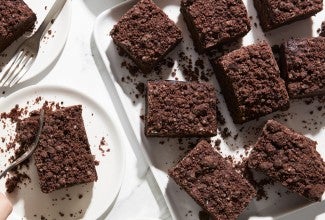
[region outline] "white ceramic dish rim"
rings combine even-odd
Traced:
[[[56,90],[63,91],[66,93],[73,94],[80,97],[90,103],[100,112],[103,112],[107,118],[112,121],[113,126],[115,126],[116,133],[118,142],[121,143],[122,138],[120,134],[123,130],[119,125],[119,121],[115,117],[111,117],[103,107],[98,102],[87,95],[81,92],[71,88],[64,86],[60,86],[49,84],[45,85],[40,85],[42,86],[35,85],[27,87],[21,90],[19,90],[11,94],[5,99],[0,99],[0,105],[2,105],[10,100],[20,96],[22,94],[37,91]],[[121,153],[121,161],[119,165],[120,174],[118,179],[114,179],[116,187],[112,194],[113,195],[110,199],[106,201],[107,205],[106,209],[103,213],[99,213],[99,215],[95,218],[98,219],[103,218],[112,206],[114,203],[120,191],[125,175],[126,165],[125,146],[122,144],[119,146]],[[81,218],[84,219],[88,219],[90,218]],[[12,219],[13,216],[9,218]],[[13,213],[15,217],[15,213]],[[94,217],[92,216],[90,219]],[[42,94],[37,94],[40,95]]]

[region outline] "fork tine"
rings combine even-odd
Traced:
[[[0,80],[0,83],[7,78],[9,73],[10,73],[10,70],[14,64],[18,59],[19,58],[20,60],[21,55],[22,57],[23,51],[22,49],[19,53],[16,53],[16,54],[4,68],[2,71],[3,75]],[[3,86],[3,83],[2,84]]]
[[[29,60],[30,59],[27,54],[23,54],[21,58],[17,59],[16,63],[15,61],[14,63],[10,69],[11,71],[9,75],[3,83],[2,86],[10,86],[7,84],[13,81],[16,77],[23,69]]]
[[[31,54],[30,57],[29,55],[27,59],[26,57],[26,61],[22,68],[24,68],[24,70],[22,69],[16,74],[15,75],[9,83],[9,85],[7,86],[11,87],[13,85],[18,83],[24,76],[28,71],[33,63],[33,57]]]

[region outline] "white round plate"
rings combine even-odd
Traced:
[[[70,27],[71,19],[71,11],[70,6],[71,2],[68,0],[61,12],[58,16],[55,21],[49,28],[50,32],[46,33],[41,41],[40,45],[40,49],[37,56],[35,62],[31,68],[20,81],[20,83],[30,79],[38,75],[44,71],[53,63],[60,54],[64,46],[67,39]],[[27,5],[33,10],[37,17],[37,20],[35,26],[34,31],[38,29],[39,26],[42,22],[47,14],[50,10],[55,1],[55,0],[38,1],[32,0],[24,0]],[[4,56],[0,56],[0,66],[6,65],[22,41],[31,34],[27,32],[25,35],[14,42],[7,49],[1,53]],[[0,74],[1,77],[1,71]]]
[[[29,170],[27,170],[28,174],[31,178],[31,182],[10,194],[7,195],[14,205],[14,209],[9,218],[10,220],[23,219],[40,219],[42,215],[47,219],[96,219],[102,216],[110,207],[118,194],[123,179],[125,167],[125,161],[124,150],[121,141],[119,126],[115,126],[120,122],[113,118],[97,103],[85,95],[73,90],[67,88],[55,86],[32,86],[21,90],[9,96],[0,103],[1,112],[8,112],[17,104],[21,107],[27,106],[29,111],[41,107],[45,100],[63,104],[60,106],[68,106],[81,104],[83,109],[82,114],[86,130],[92,153],[99,162],[99,164],[96,168],[98,176],[98,181],[94,183],[77,185],[66,189],[62,189],[49,194],[42,193],[39,186],[37,172],[33,161],[31,161]],[[8,126],[4,129],[0,120],[0,137],[4,137],[8,138],[8,132],[12,136],[13,130]],[[4,153],[0,153],[1,168],[8,160],[8,156]],[[5,179],[0,179],[0,192],[5,192]],[[106,139],[107,145],[102,146],[104,153],[99,148],[102,137]],[[39,103],[35,103],[36,97],[43,97]],[[5,143],[0,142],[0,148],[5,149]],[[3,130],[7,130],[6,135]],[[109,152],[105,151],[110,148]]]

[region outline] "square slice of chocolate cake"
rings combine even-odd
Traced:
[[[182,40],[181,30],[176,25],[152,0],[140,0],[127,12],[120,19],[110,32],[110,34],[115,44],[127,54],[137,65],[144,73],[148,73]]]
[[[248,205],[251,200],[255,197],[256,193],[254,189],[245,178],[240,175],[232,166],[232,164],[225,159],[213,149],[213,148],[207,141],[203,140],[198,143],[196,147],[173,168],[169,170],[169,174],[175,181],[181,187],[205,210],[215,219],[224,219],[235,220],[244,210]]]
[[[289,107],[289,99],[284,82],[280,77],[280,71],[272,52],[271,47],[265,42],[256,44],[238,49],[229,53],[218,59],[212,60],[215,71],[229,110],[235,123],[243,123],[266,115],[279,110],[287,110]]]
[[[262,133],[254,147],[248,159],[248,166],[264,173],[274,180],[279,182],[290,190],[303,196],[312,201],[320,201],[325,189],[325,163],[316,149],[316,142],[300,134],[273,120],[269,120],[264,127]]]
[[[286,82],[287,90],[290,98],[301,98],[314,96],[321,95],[325,95],[325,37],[318,37],[314,38],[291,39],[282,45],[281,55],[282,63],[282,75]]]
[[[17,39],[22,36],[25,32],[29,30],[33,27],[36,20],[36,15],[28,6],[23,0],[0,0],[0,53],[10,45]]]
[[[147,84],[146,110],[145,125],[145,132],[146,136],[157,137],[204,137],[215,136],[217,133],[217,124],[216,105],[217,101],[216,92],[214,86],[210,83],[188,82],[172,81],[148,81]]]
[[[310,17],[321,11],[323,7],[323,0],[298,1],[296,0],[254,0],[254,5],[258,13],[259,20],[262,27],[264,31],[268,31],[290,23]]]
[[[251,29],[249,20],[245,6],[241,0],[218,1],[214,0],[181,0],[181,12],[191,34],[196,50],[201,53],[214,49],[221,44],[224,43],[236,40],[241,37],[245,36]]]
[[[77,184],[93,182],[97,180],[94,158],[91,152],[82,116],[82,105],[77,105],[75,106],[66,107],[53,111],[47,111],[45,115],[44,125],[37,148],[34,154],[35,164],[38,172],[40,185],[42,192],[47,193],[63,188],[69,187]],[[39,116],[35,115],[23,120],[18,124],[19,142],[22,144],[27,144],[33,140],[33,133],[35,134],[38,127],[37,124]],[[28,130],[32,128],[34,132]]]

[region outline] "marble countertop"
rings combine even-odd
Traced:
[[[72,16],[70,32],[65,47],[57,61],[51,66],[49,71],[43,73],[38,77],[11,90],[6,91],[6,95],[24,87],[31,85],[60,85],[69,87],[87,94],[92,98],[98,100],[99,95],[102,106],[107,110],[113,106],[108,87],[102,78],[104,74],[107,74],[104,66],[101,61],[96,49],[92,35],[94,20],[101,12],[123,1],[121,0],[76,0],[71,2]],[[155,219],[171,219],[169,212],[162,195],[152,176],[151,172],[139,153],[134,151],[128,140],[126,145],[126,171],[122,187],[113,207],[107,211],[105,219],[123,220],[132,219],[136,220]],[[324,211],[325,209],[324,203],[320,203],[308,208],[308,210],[303,210],[280,219],[311,219],[320,214],[316,219],[325,219]]]

